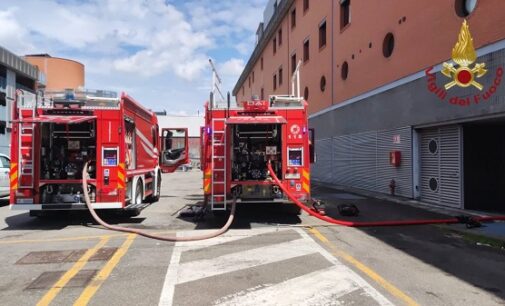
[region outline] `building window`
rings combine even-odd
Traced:
[[[250,89],[251,85],[251,76],[249,76],[248,81],[248,86]]]
[[[303,51],[303,58],[304,62],[308,61],[310,59],[309,48],[310,50],[309,39],[308,39],[304,42]]]
[[[303,9],[305,13],[309,8],[309,0],[303,0]]]
[[[326,46],[326,20],[322,22],[319,27],[319,48]]]
[[[308,101],[309,95],[309,91],[308,87],[305,87],[304,92],[304,99]]]
[[[261,100],[262,100],[266,99],[264,97],[264,88],[261,88],[260,92],[260,96]]]
[[[293,9],[291,12],[291,27],[292,29],[296,27],[296,9]]]
[[[246,95],[245,94],[245,90],[243,85],[242,87],[242,96]]]
[[[279,29],[278,34],[278,43],[280,47],[282,44],[282,29]]]
[[[278,71],[279,79],[279,86],[282,85],[283,81],[283,71],[282,67],[280,68],[279,69],[279,73]]]
[[[388,33],[385,37],[383,43],[383,53],[384,57],[388,58],[392,55],[395,45],[395,39],[393,34],[392,33]]]
[[[275,37],[273,40],[273,54],[276,54],[277,48],[277,40]]]
[[[278,75],[274,74],[273,79],[273,89],[276,90],[277,88],[277,76]]]
[[[6,93],[2,92],[0,92],[0,106],[6,106]]]
[[[320,89],[323,93],[325,91],[326,85],[326,79],[324,75],[323,75],[320,80]]]
[[[296,53],[294,53],[291,57],[291,61],[292,73],[294,73],[296,69],[297,64]]]
[[[5,121],[0,121],[0,134],[6,134],[6,130],[7,122]]]
[[[341,76],[343,80],[346,80],[348,77],[349,68],[348,67],[348,63],[346,61],[342,64],[341,71]]]
[[[350,22],[351,18],[350,7],[350,1],[352,0],[343,0],[340,5],[341,7],[340,11],[341,13],[341,29],[345,28]]]
[[[263,69],[263,56],[260,61],[260,67],[262,71]]]
[[[458,16],[463,18],[468,16],[474,11],[476,6],[477,6],[478,0],[456,0],[455,3],[455,9]]]

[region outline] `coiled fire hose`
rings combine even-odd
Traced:
[[[356,222],[336,219],[323,215],[308,207],[295,198],[292,194],[282,183],[278,178],[272,168],[270,161],[267,164],[270,175],[275,182],[288,197],[292,201],[299,207],[310,215],[327,222],[334,224],[350,227],[371,227],[394,226],[417,225],[440,224],[454,224],[458,223],[471,224],[475,222],[497,221],[500,220],[505,221],[505,216],[488,216],[484,217],[462,216],[444,219],[431,219],[409,220],[376,221],[374,222]]]
[[[232,223],[234,219],[236,204],[235,198],[232,203],[230,215],[225,225],[220,229],[208,234],[197,236],[180,237],[172,236],[162,236],[148,233],[141,230],[111,225],[103,221],[97,214],[93,208],[89,197],[87,180],[88,176],[88,162],[84,165],[83,174],[82,176],[83,178],[82,184],[83,188],[83,192],[86,205],[95,221],[104,227],[110,230],[128,233],[138,234],[138,235],[157,240],[174,242],[181,241],[195,241],[208,239],[213,238],[219,236],[223,234],[228,230]]]

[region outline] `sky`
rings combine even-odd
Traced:
[[[223,81],[222,92],[231,92],[254,47],[256,29],[262,18],[267,0],[52,0],[0,0],[0,45],[18,55],[47,53],[53,56],[73,59],[85,64],[86,88],[111,90],[119,92],[125,91],[146,106],[156,111],[167,110],[170,114],[183,115],[194,115],[203,110],[203,104],[208,98],[211,87],[211,72],[208,59],[212,58]]]

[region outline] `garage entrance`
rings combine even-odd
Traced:
[[[500,212],[505,212],[505,118],[469,123],[463,125],[464,145],[464,200],[466,209]]]

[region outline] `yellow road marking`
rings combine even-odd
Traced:
[[[85,289],[74,304],[76,306],[87,305],[91,299],[100,287],[110,275],[115,267],[126,253],[129,248],[132,244],[136,236],[135,234],[129,234],[126,240],[107,263],[99,272]]]
[[[5,244],[37,243],[50,242],[58,242],[71,241],[86,240],[99,239],[105,237],[121,237],[129,235],[127,234],[113,234],[111,235],[97,235],[87,236],[65,237],[61,238],[41,239],[37,239],[15,240],[0,240],[0,245]],[[167,234],[174,233],[177,231],[171,230],[166,230],[168,231],[153,232],[153,234]]]
[[[58,294],[68,283],[86,264],[89,259],[101,248],[109,241],[110,237],[105,236],[92,248],[87,250],[84,254],[67,272],[63,274],[60,278],[52,287],[42,298],[37,304],[37,306],[48,305],[51,303]]]
[[[107,237],[116,237],[125,236],[128,234],[117,234],[113,235],[103,235],[87,236],[65,237],[61,238],[41,239],[37,239],[15,240],[3,240],[5,241],[0,240],[0,245],[3,244],[11,244],[32,243],[53,242],[71,241],[82,240],[88,240],[99,239]]]
[[[391,294],[401,300],[407,305],[412,306],[420,306],[414,300],[395,286],[386,280],[373,270],[350,255],[343,251],[338,249],[320,232],[314,228],[310,228],[309,231],[322,242],[328,246],[332,250],[333,254],[341,258],[346,261],[365,274],[377,283]]]

